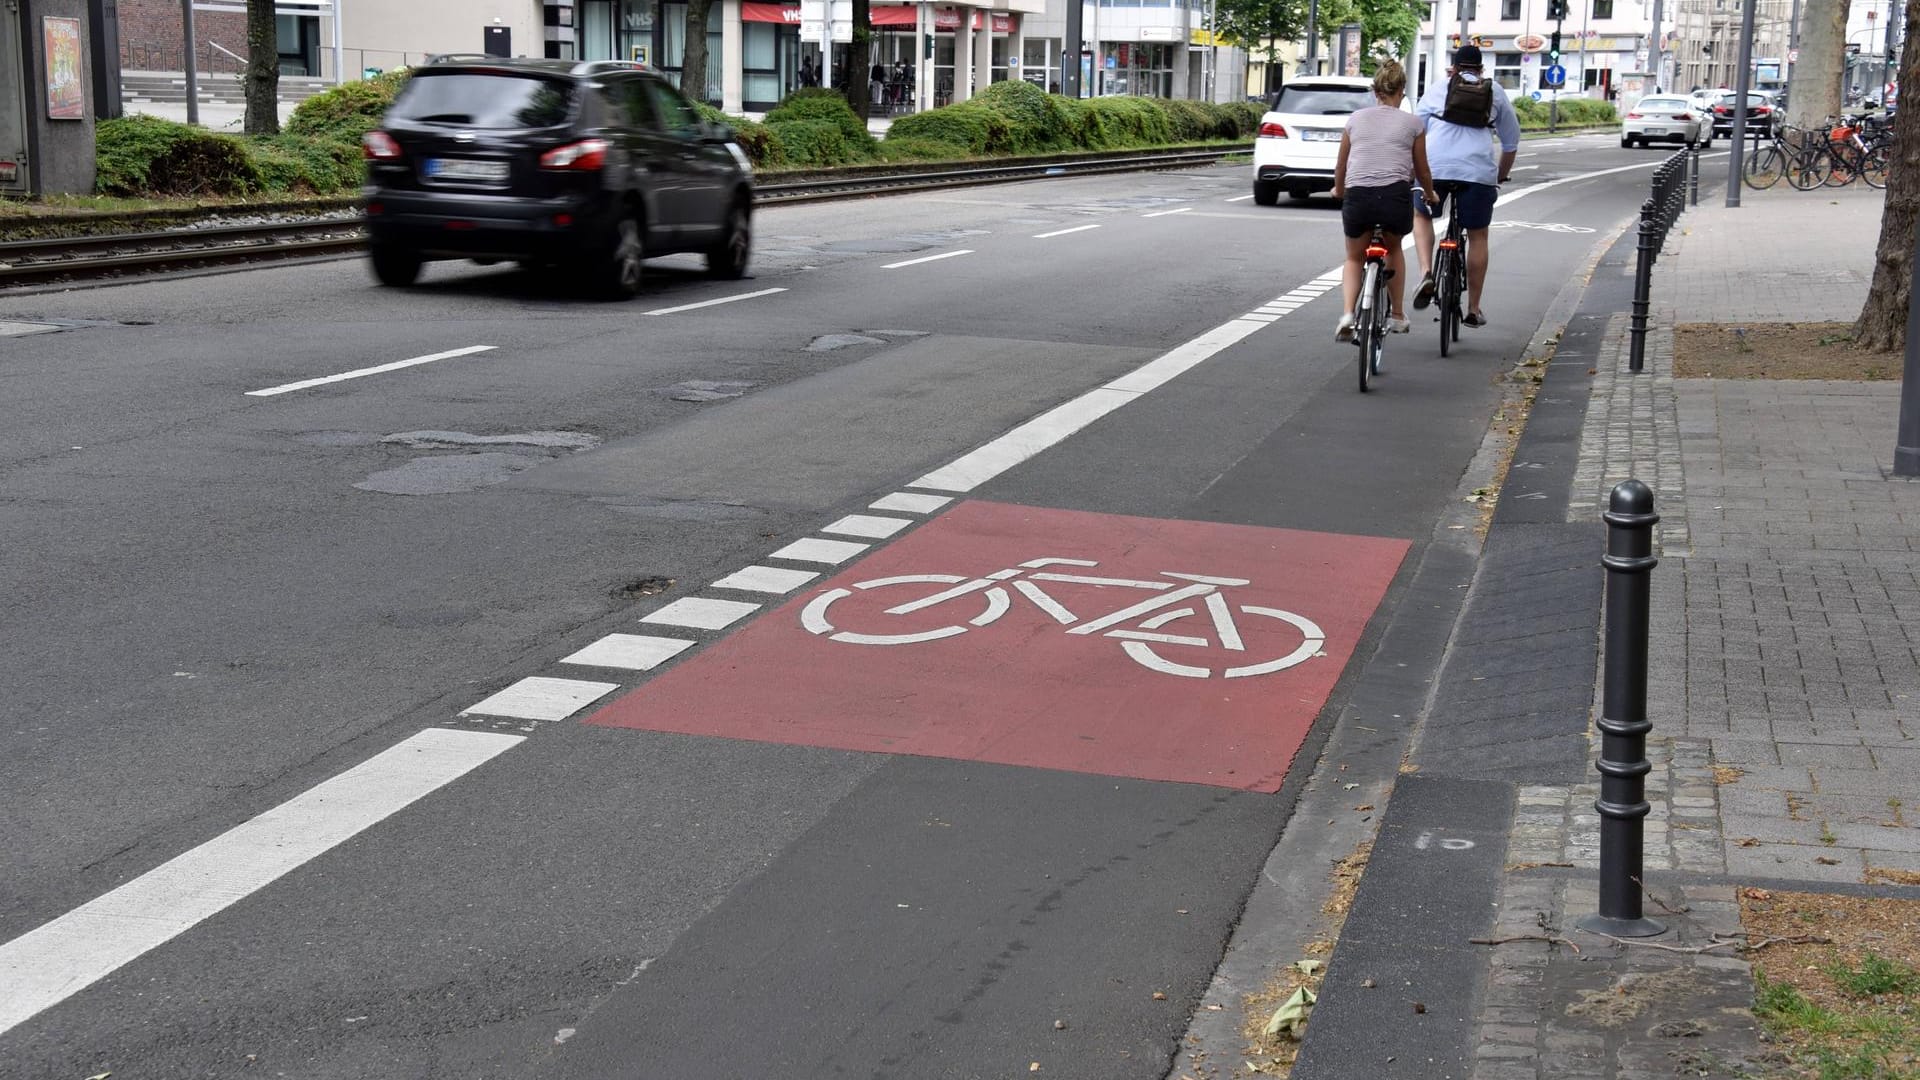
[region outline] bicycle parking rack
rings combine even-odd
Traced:
[[[1681,149],[1659,166],[1653,175],[1650,194],[1640,210],[1634,292],[1630,329],[1630,372],[1640,373],[1644,366],[1644,342],[1649,314],[1651,275],[1653,266],[1668,234],[1685,207],[1690,177],[1697,197],[1697,155]]]

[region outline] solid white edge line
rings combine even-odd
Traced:
[[[1142,218],[1152,218],[1191,211],[1193,207],[1182,207],[1146,214]]]
[[[963,249],[935,255],[883,265],[882,269],[895,269],[966,255],[974,253],[971,249]]]
[[[1253,194],[1248,194],[1230,198],[1223,201],[1230,203],[1249,200],[1253,198]]]
[[[1100,224],[1089,224],[1034,235],[1032,238],[1039,239],[1050,238],[1099,228]]]
[[[246,396],[272,396],[307,388],[410,367],[447,359],[493,350],[496,346],[483,345],[466,347],[323,377],[296,382],[260,390],[246,392]]]
[[[667,315],[726,304],[789,291],[783,287],[775,287],[737,295],[682,305],[646,311],[643,315]]]
[[[523,741],[518,735],[430,728],[79,907],[0,946],[0,1035],[56,1004]]]

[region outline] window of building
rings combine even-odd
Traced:
[[[1515,52],[1494,54],[1493,76],[1496,82],[1508,91],[1518,91],[1521,86],[1521,69],[1523,53]]]
[[[1613,0],[1593,0],[1592,17],[1596,19],[1612,19],[1614,6]]]
[[[1508,21],[1516,21],[1522,19],[1522,0],[1502,0],[1501,19]]]

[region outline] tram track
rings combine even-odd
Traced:
[[[116,280],[149,274],[271,262],[299,258],[351,255],[365,249],[363,218],[349,201],[316,204],[311,216],[283,216],[275,221],[216,224],[217,216],[177,228],[0,242],[0,289]],[[1249,152],[1247,146],[1039,159],[972,168],[860,169],[764,184],[755,189],[759,205],[776,205],[849,199],[1057,177],[1195,167]],[[230,216],[250,215],[245,208],[234,208]]]

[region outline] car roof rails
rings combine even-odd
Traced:
[[[486,54],[459,53],[430,54],[426,62],[430,64],[445,62],[494,61],[502,60],[507,58],[493,56]]]
[[[572,70],[574,74],[588,74],[605,70],[622,70],[645,71],[653,70],[647,65],[638,61],[609,59],[587,61],[577,64]]]

